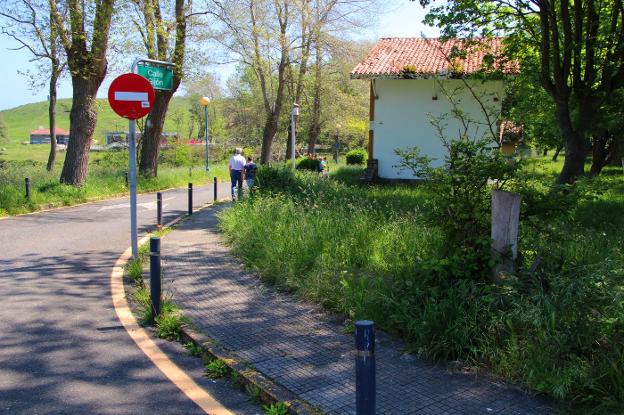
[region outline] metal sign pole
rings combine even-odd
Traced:
[[[131,237],[132,256],[134,259],[138,258],[138,240],[137,217],[137,186],[136,163],[136,141],[135,136],[136,124],[136,120],[129,120],[129,176],[130,198],[130,215]],[[176,66],[170,62],[166,62],[149,59],[138,58],[134,60],[131,66],[131,73],[137,73],[138,65],[141,62],[154,63],[169,67]]]
[[[130,201],[130,214],[131,236],[132,256],[134,259],[138,258],[138,244],[137,221],[137,197],[136,190],[137,192],[136,173],[136,142],[135,138],[136,122],[135,120],[129,120],[129,167]]]

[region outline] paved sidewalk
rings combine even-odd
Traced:
[[[218,232],[215,212],[224,207],[206,208],[186,221],[163,241],[165,287],[172,292],[175,300],[198,329],[275,381],[311,404],[330,414],[355,414],[354,340],[352,335],[342,334],[342,325],[315,307],[299,302],[287,295],[265,287],[254,274],[244,269],[238,260],[232,257]],[[403,352],[404,344],[377,330],[376,358],[377,362],[377,414],[547,414],[551,412],[544,400],[530,396],[513,387],[464,374],[454,374]]]

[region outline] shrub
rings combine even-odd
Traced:
[[[318,172],[320,169],[320,160],[318,159],[313,159],[305,157],[298,160],[296,166],[297,170],[305,170],[314,171]]]
[[[445,263],[446,271],[450,277],[471,278],[478,280],[486,280],[491,265],[490,240],[490,202],[492,189],[501,189],[508,181],[514,177],[519,167],[519,163],[507,161],[500,151],[491,149],[490,141],[484,140],[472,140],[464,138],[446,143],[448,153],[445,158],[443,166],[435,168],[430,167],[431,158],[421,155],[417,146],[406,149],[396,149],[395,153],[400,157],[398,168],[411,170],[414,175],[424,180],[424,186],[431,196],[429,206],[425,210],[427,219],[432,225],[439,226],[444,233],[446,241],[444,254],[448,259]]]
[[[362,165],[366,163],[368,156],[366,150],[362,149],[356,149],[349,151],[346,155],[346,165]]]

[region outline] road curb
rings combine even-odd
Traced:
[[[233,373],[236,373],[238,386],[246,389],[250,387],[255,388],[259,391],[259,397],[264,404],[271,404],[284,401],[288,409],[290,415],[323,415],[322,411],[301,399],[295,394],[266,376],[232,352],[219,345],[215,339],[190,327],[182,327],[182,341],[191,342],[202,349],[202,354],[206,357],[222,360],[226,365],[231,378]],[[185,220],[192,219],[190,215],[184,214],[163,225],[162,229],[170,228]],[[130,258],[128,249],[118,260],[116,266],[124,267]],[[209,202],[193,210],[194,213],[214,206],[215,202]],[[124,278],[123,283],[125,295],[129,295],[125,288],[127,282]],[[148,240],[149,234],[142,238],[140,242],[143,243]],[[224,198],[217,203],[228,200]]]
[[[197,331],[190,327],[182,327],[182,337],[185,342],[191,342],[202,349],[204,355],[214,359],[218,359],[224,362],[228,368],[231,378],[233,373],[236,373],[239,385],[244,388],[251,386],[257,388],[260,392],[260,398],[264,403],[269,404],[280,402],[285,403],[288,408],[288,413],[292,415],[321,415],[324,413],[319,409],[314,407],[306,401],[301,399],[295,394],[272,380],[238,357],[235,353],[228,350],[221,346],[218,342],[207,335]]]

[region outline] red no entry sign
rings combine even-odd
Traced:
[[[135,119],[142,118],[150,112],[154,103],[155,97],[154,89],[147,79],[139,75],[132,73],[126,73],[116,78],[109,87],[108,96],[109,103],[112,109],[120,116],[129,119]]]

